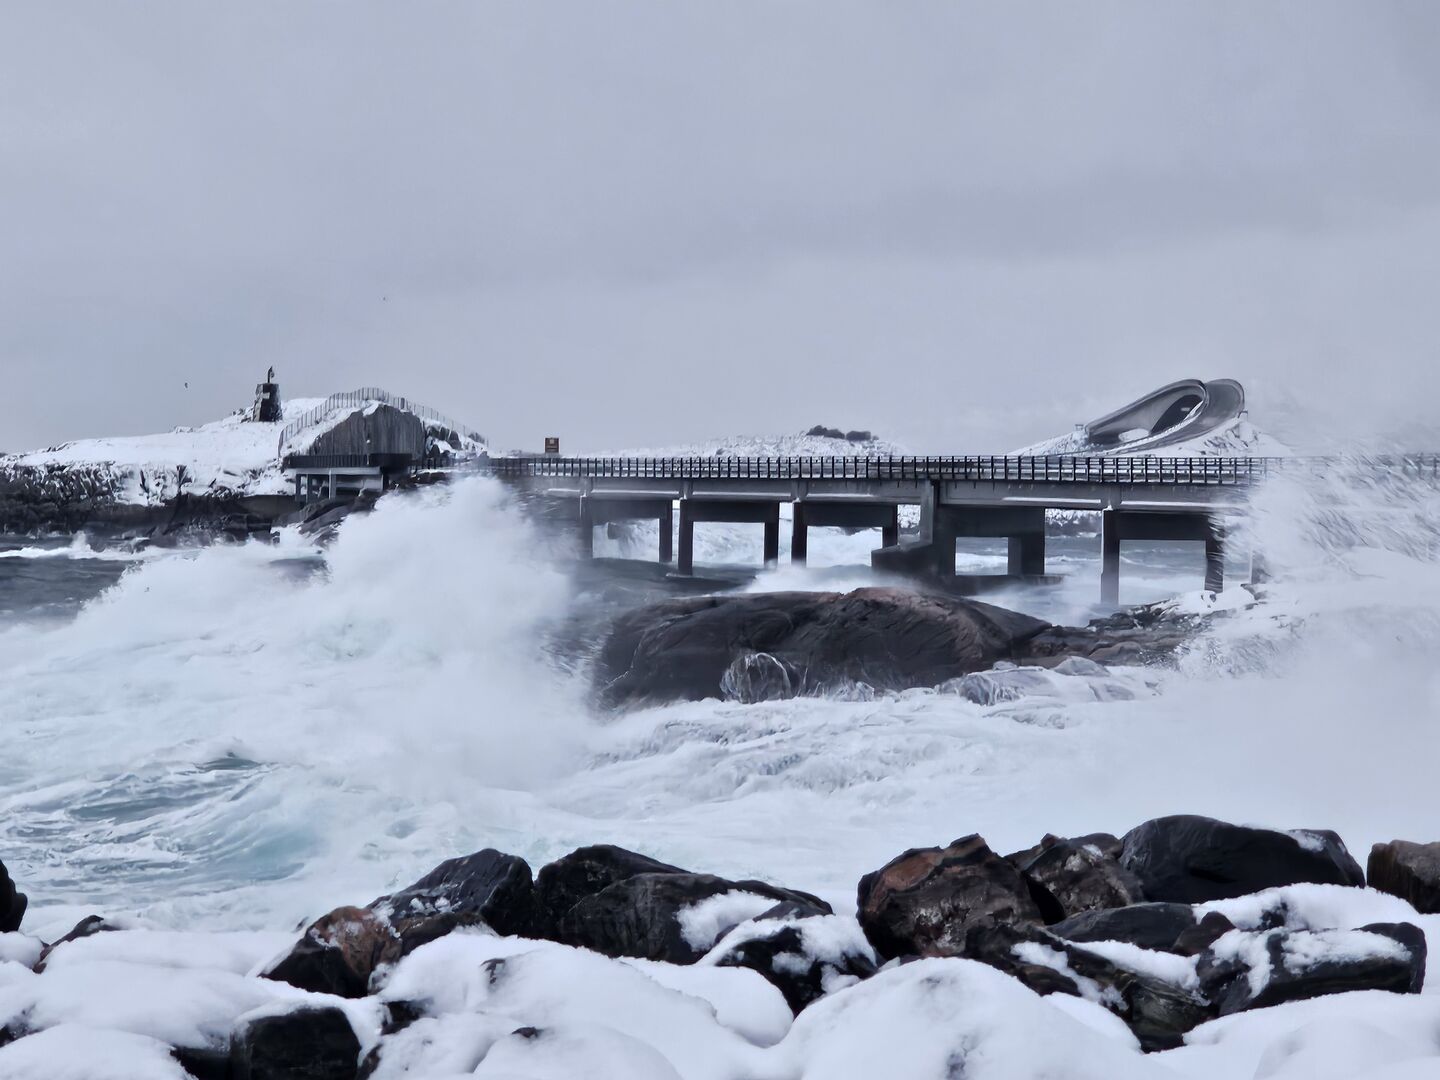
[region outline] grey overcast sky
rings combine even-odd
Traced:
[[[641,445],[826,424],[869,427],[929,451],[1001,450],[1064,430],[1175,376],[1238,377],[1248,385],[1254,420],[1292,437],[1422,430],[1440,388],[1440,2],[886,2],[533,2],[70,2],[6,0],[0,17],[0,448],[201,423],[247,404],[257,378],[273,363],[285,394],[312,396],[374,383],[430,403],[513,447],[560,433],[567,449]]]

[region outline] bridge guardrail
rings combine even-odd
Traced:
[[[785,457],[728,457],[652,458],[527,456],[490,458],[482,467],[496,476],[702,480],[706,479],[769,480],[922,480],[943,481],[1222,485],[1248,485],[1276,473],[1330,468],[1345,459],[1301,457],[1009,457],[1005,456]],[[1440,455],[1406,455],[1364,458],[1366,464],[1410,475],[1440,478]]]

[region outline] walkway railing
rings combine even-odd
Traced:
[[[1209,484],[1249,484],[1280,472],[1325,472],[1351,464],[1389,473],[1440,480],[1440,455],[1408,455],[1357,459],[1302,457],[1005,457],[1001,456],[879,457],[773,457],[605,458],[538,456],[489,458],[481,467],[500,477],[570,477],[692,480],[902,480],[1204,485]]]
[[[373,402],[381,403],[412,414],[428,423],[442,426],[481,443],[485,442],[483,435],[462,426],[436,410],[402,396],[393,395],[378,387],[365,387],[352,391],[334,394],[286,425],[279,437],[276,457],[283,457],[286,445],[299,433],[319,423],[333,413],[342,410],[352,410]]]

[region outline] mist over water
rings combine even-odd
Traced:
[[[979,830],[1002,851],[1029,845],[1044,832],[1121,831],[1154,813],[1199,812],[1279,826],[1336,827],[1357,852],[1396,833],[1434,838],[1428,778],[1440,715],[1440,576],[1435,489],[1376,485],[1345,478],[1274,483],[1258,494],[1220,605],[1235,609],[1169,670],[1116,670],[1102,701],[1087,680],[1057,678],[1052,693],[988,708],[926,690],[852,701],[806,699],[750,705],[705,701],[606,717],[591,712],[584,670],[546,646],[573,615],[577,588],[563,562],[493,481],[476,479],[381,503],[373,514],[349,520],[323,555],[298,540],[217,547],[141,561],[66,622],[15,620],[0,635],[0,727],[9,737],[0,777],[0,847],[46,923],[97,910],[179,925],[285,926],[343,902],[362,902],[454,855],[489,845],[543,861],[583,843],[612,841],[715,873],[767,876],[849,905],[857,877],[902,850]],[[1049,553],[1062,585],[984,597],[1067,622],[1090,617],[1098,585],[1094,538],[1052,538]],[[815,530],[812,570],[785,567],[759,576],[751,588],[847,588],[866,583],[870,535]],[[1201,553],[1150,551],[1126,548],[1125,603],[1176,595],[1200,607]],[[758,529],[697,532],[698,561],[759,562]],[[1237,584],[1252,540],[1276,577],[1259,604]],[[602,555],[654,542],[642,532],[596,545]],[[968,557],[976,573],[1004,566],[999,547]]]

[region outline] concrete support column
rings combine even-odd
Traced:
[[[1120,548],[1119,511],[1108,509],[1102,512],[1101,545],[1102,549],[1101,604],[1119,606]]]
[[[582,497],[579,501],[579,551],[582,558],[593,558],[594,522],[593,510],[590,497]]]
[[[693,545],[694,523],[693,507],[689,499],[682,498],[679,502],[679,525],[677,573],[688,576],[693,573]]]
[[[899,543],[899,506],[895,505],[890,508],[889,516],[887,522],[881,526],[882,532],[882,547],[893,547]]]
[[[779,502],[769,504],[764,521],[763,559],[765,566],[773,566],[778,564],[779,552]]]
[[[659,562],[668,563],[673,560],[673,544],[674,518],[673,505],[667,502],[659,519]]]
[[[1224,563],[1225,533],[1223,524],[1217,521],[1212,521],[1205,542],[1206,571],[1204,587],[1206,591],[1219,592],[1224,589]]]
[[[1008,538],[1008,572],[1011,575],[1037,576],[1045,574],[1045,534],[1041,532],[1013,535]]]
[[[806,563],[808,555],[808,534],[807,509],[803,501],[796,501],[793,505],[793,520],[791,550],[791,563],[797,565],[802,565]]]
[[[956,573],[956,544],[958,533],[954,510],[941,504],[937,500],[933,512],[934,520],[932,532],[934,562],[933,567],[936,574],[943,578],[953,578]]]

